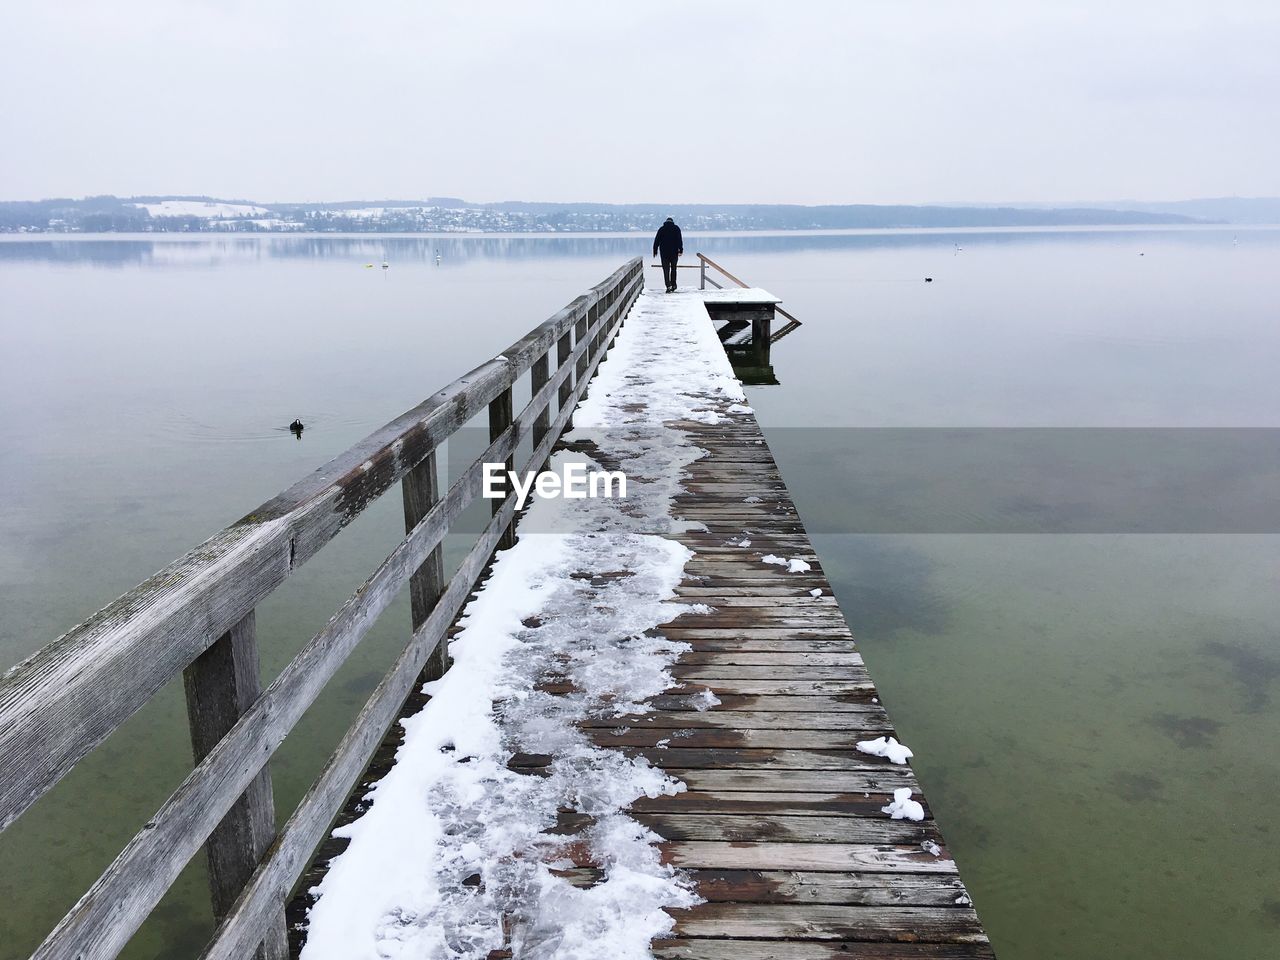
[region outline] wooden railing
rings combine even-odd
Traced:
[[[713,277],[708,275],[708,267],[716,271],[729,281],[741,288],[746,288],[750,285],[736,277],[710,258],[701,253],[697,253],[700,273],[700,289],[705,289],[708,284],[720,290],[725,287]],[[776,313],[786,318],[788,322],[778,330],[772,333],[769,342],[776,342],[791,333],[801,325],[802,322],[776,304],[774,308]]]
[[[283,909],[294,886],[419,676],[438,677],[447,667],[446,633],[497,548],[514,542],[515,499],[495,500],[492,517],[451,578],[444,582],[441,544],[459,514],[479,495],[483,462],[512,461],[521,441],[529,437],[533,449],[520,470],[543,466],[642,285],[642,261],[637,257],[508,348],[385,426],[172,564],[0,677],[0,831],[9,825],[170,681],[183,674],[196,767],[32,955],[49,960],[108,958],[118,954],[202,845],[207,849],[216,930],[205,958],[281,960],[288,955]],[[397,481],[402,487],[407,536],[266,688],[260,689],[254,607]],[[280,832],[275,832],[268,760],[380,614],[407,583],[411,588],[412,636]],[[437,448],[487,406],[491,444],[441,497],[437,481]],[[512,385],[527,373],[530,377],[530,403],[513,416]]]

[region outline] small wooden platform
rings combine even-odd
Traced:
[[[672,670],[682,684],[652,702],[653,712],[606,723],[591,731],[594,741],[638,752],[688,785],[687,793],[636,803],[634,816],[664,838],[666,860],[689,870],[706,904],[675,912],[675,938],[654,943],[653,954],[663,960],[763,960],[767,958],[991,958],[993,953],[938,827],[927,810],[925,821],[891,820],[882,810],[895,788],[908,787],[923,801],[910,768],[855,751],[855,742],[894,732],[754,415],[736,414],[728,425],[681,424],[708,455],[694,464],[675,513],[706,524],[707,532],[676,536],[698,554],[688,564],[679,597],[715,608],[713,613],[682,616],[659,629],[693,647]],[[761,560],[766,554],[806,560],[812,570],[796,573]],[[695,709],[693,697],[708,688],[721,702],[703,713]]]

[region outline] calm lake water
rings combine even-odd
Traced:
[[[1280,955],[1280,791],[1280,230],[1180,230],[925,232],[700,237],[689,244],[781,297],[805,325],[773,348],[779,385],[749,392],[845,610],[1002,960],[1204,957],[1268,958]],[[276,238],[0,238],[0,669],[18,661],[204,538],[508,343],[648,245],[648,237]],[[181,688],[175,683],[0,838],[0,958],[25,957],[191,768]],[[274,675],[400,536],[400,503],[387,496],[259,610],[265,674]],[[279,807],[294,805],[405,637],[406,607],[391,608],[272,763]],[[130,946],[129,958],[194,957],[212,927],[197,861]],[[309,425],[300,442],[284,428],[296,416]]]

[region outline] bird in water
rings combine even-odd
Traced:
[[[288,429],[297,437],[300,439],[305,426],[300,420],[295,418],[295,420],[290,424]]]
[[[924,282],[929,283],[933,282],[933,278],[931,277],[926,277],[925,279],[924,277]]]

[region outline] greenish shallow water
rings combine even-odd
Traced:
[[[1280,667],[1276,638],[1280,537],[1151,535],[819,536],[816,544],[899,733],[917,753],[913,761],[1000,957],[1273,957],[1280,937],[1275,784],[1279,783]]]
[[[1049,483],[1068,446],[1029,468],[1006,448],[1004,428],[1280,427],[1279,232],[1192,230],[930,233],[704,238],[696,246],[781,296],[806,325],[774,349],[780,387],[752,389],[755,405],[861,646],[1002,958],[1272,957],[1280,954],[1280,866],[1274,858],[1280,758],[1280,524],[1272,508],[1271,434],[1212,446],[1219,471],[1181,469],[1203,450],[1162,461],[1162,485],[1127,463]],[[645,246],[646,238],[275,238],[0,240],[0,667],[14,663],[174,557],[510,341]],[[0,838],[0,958],[25,956],[190,768],[180,690],[172,686]],[[388,550],[399,532],[395,497],[377,505],[259,610],[265,675],[270,678]],[[403,640],[408,613],[400,603],[387,613],[273,762],[278,806],[291,809]],[[132,959],[196,956],[210,926],[199,857],[126,952]],[[934,445],[904,473],[874,467],[908,461],[865,442],[865,428],[996,428],[990,473],[958,471],[953,447]],[[300,444],[281,428],[296,415],[311,425]],[[960,487],[934,482],[942,472],[964,476]],[[388,274],[363,266],[386,255]]]

